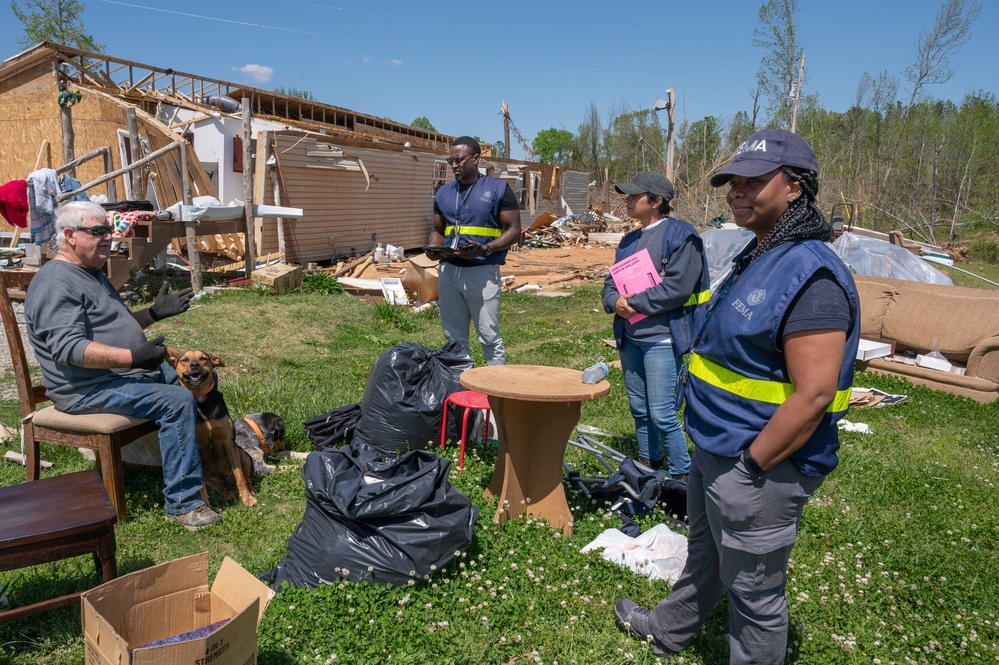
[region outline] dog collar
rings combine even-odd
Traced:
[[[214,378],[210,377],[209,381],[203,389],[200,386],[198,392],[192,390],[192,394],[196,397],[200,397],[205,395],[211,392],[215,387]]]
[[[243,419],[258,436],[264,454],[268,454],[271,452],[265,438],[264,434],[256,423],[245,416]]]

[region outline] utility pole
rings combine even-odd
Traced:
[[[674,180],[673,166],[674,158],[674,141],[675,143],[674,130],[675,98],[675,87],[671,87],[667,89],[669,106],[667,110],[668,116],[667,139],[667,153],[666,176],[672,183]]]
[[[508,110],[508,104],[505,100],[502,105],[502,111],[504,126],[504,152],[503,157],[509,159],[510,157],[510,118]]]
[[[675,99],[675,88],[671,87],[666,90],[668,99],[664,100],[661,98],[657,99],[654,106],[654,111],[658,112],[666,109],[668,118],[667,123],[666,152],[666,175],[668,179],[673,180],[674,129]]]
[[[801,59],[797,83],[792,93],[793,103],[793,107],[790,130],[794,134],[796,131],[796,120],[799,107],[805,64],[805,55],[803,52]]]

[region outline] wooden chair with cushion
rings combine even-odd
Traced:
[[[23,342],[5,281],[0,287],[0,312],[13,366],[20,404],[22,421],[22,442],[28,482],[39,478],[40,466],[39,443],[43,442],[92,449],[96,452],[104,485],[120,520],[127,519],[121,460],[121,448],[148,433],[158,430],[152,421],[111,414],[69,415],[56,410],[54,406],[40,408],[38,404],[48,401],[43,385],[33,386]]]

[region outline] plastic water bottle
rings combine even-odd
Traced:
[[[380,264],[385,262],[385,250],[382,246],[381,243],[377,243],[375,250],[374,249],[373,263]]]
[[[582,375],[582,382],[586,384],[594,384],[605,378],[609,371],[608,366],[603,362],[598,362],[583,370]]]

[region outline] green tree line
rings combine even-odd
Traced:
[[[886,103],[878,95],[876,82],[865,78],[858,90],[858,103],[845,112],[829,111],[813,97],[804,99],[797,120],[797,132],[814,146],[820,161],[823,209],[840,200],[857,205],[865,225],[883,229],[902,228],[923,239],[956,240],[968,226],[999,226],[999,189],[993,185],[999,174],[999,104],[994,94],[983,91],[968,93],[960,103],[928,98],[908,106],[896,101]],[[628,109],[603,117],[592,103],[575,133],[564,130],[543,130],[534,146],[542,161],[554,161],[588,173],[602,185],[605,168],[611,183],[626,180],[642,169],[666,172],[666,133],[654,111]],[[693,221],[705,221],[725,212],[724,188],[716,190],[707,183],[711,174],[725,164],[738,147],[755,129],[748,114],[741,111],[728,120],[710,115],[677,127],[674,177],[677,194],[674,206]]]

